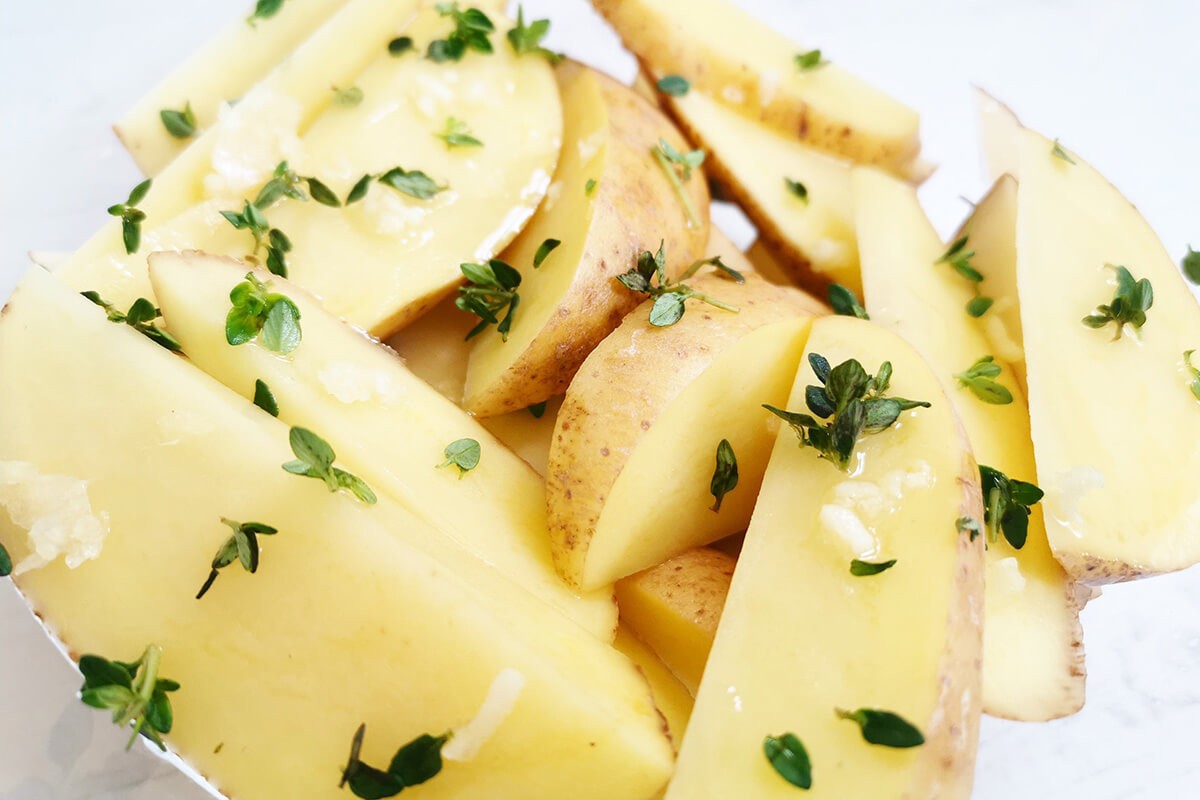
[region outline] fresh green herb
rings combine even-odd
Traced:
[[[1191,355],[1196,352],[1193,348],[1183,353],[1183,359],[1185,367],[1189,370],[1192,376],[1192,380],[1189,384],[1189,388],[1195,398],[1200,401],[1200,369],[1191,364]]]
[[[282,468],[289,473],[323,480],[331,493],[345,488],[368,506],[377,503],[377,496],[363,480],[352,474],[332,466],[336,456],[330,445],[310,430],[299,427],[291,427],[289,434],[289,442],[296,459],[283,464]]]
[[[444,186],[439,186],[427,175],[423,172],[418,170],[407,171],[397,166],[380,175],[377,179],[380,183],[387,185],[400,192],[419,199],[428,199],[447,188]]]
[[[550,238],[546,238],[538,248],[533,259],[533,265],[534,269],[538,269],[551,252],[561,244],[561,240]]]
[[[823,59],[820,49],[815,49],[802,53],[798,54],[794,57],[794,61],[797,67],[800,71],[806,71],[814,69],[828,62]]]
[[[6,577],[11,574],[13,567],[10,555],[1,543],[0,545],[0,577]]]
[[[716,466],[710,482],[710,492],[714,497],[715,501],[710,510],[719,512],[724,496],[738,486],[738,466],[736,456],[730,442],[724,438],[719,442],[716,452]]]
[[[146,218],[146,214],[136,207],[145,197],[151,186],[152,180],[148,179],[134,186],[125,202],[110,206],[107,210],[108,215],[120,218],[122,226],[122,234],[124,247],[127,254],[134,254],[140,249],[141,233],[141,224]]]
[[[515,53],[519,55],[528,54],[534,54],[544,57],[552,64],[558,64],[564,59],[563,55],[549,50],[541,45],[541,40],[548,34],[551,20],[546,19],[536,20],[525,26],[523,15],[523,8],[519,4],[516,25],[505,34]]]
[[[956,528],[959,534],[970,533],[970,541],[974,541],[980,536],[983,531],[981,524],[973,518],[968,516],[961,516],[956,521]]]
[[[1056,157],[1072,165],[1076,164],[1075,160],[1066,152],[1057,139],[1055,138],[1051,152],[1052,156]]]
[[[446,122],[443,133],[433,135],[441,139],[446,143],[448,148],[459,147],[472,147],[483,146],[483,142],[471,135],[468,125],[463,121],[450,116]]]
[[[409,36],[403,36],[391,39],[387,46],[389,54],[395,57],[400,56],[413,49],[414,45],[414,40]]]
[[[256,573],[260,558],[258,536],[267,536],[277,534],[276,528],[257,522],[241,523],[222,517],[221,522],[230,527],[234,531],[217,552],[212,561],[210,574],[195,597],[200,600],[212,586],[219,574],[219,570],[231,564],[235,561],[239,561],[244,569],[251,574]]]
[[[117,311],[111,304],[104,301],[96,291],[86,291],[81,294],[95,304],[105,309],[108,321],[126,324],[169,351],[177,353],[182,352],[181,344],[169,333],[154,323],[162,314],[147,298],[140,298],[133,303],[127,312]]]
[[[85,680],[80,690],[80,699],[88,706],[113,712],[113,723],[123,729],[132,726],[132,732],[126,746],[127,751],[140,734],[165,751],[160,734],[169,734],[173,725],[173,714],[168,694],[181,688],[179,683],[157,677],[163,650],[151,643],[136,662],[111,661],[96,655],[83,655],[79,660],[79,668]]]
[[[279,408],[275,397],[267,384],[262,379],[257,379],[255,383],[255,390],[253,400],[254,404],[274,417],[278,417],[279,413]]]
[[[1107,268],[1115,270],[1117,285],[1111,304],[1103,304],[1096,307],[1096,311],[1082,320],[1089,328],[1100,329],[1110,323],[1115,323],[1116,329],[1113,342],[1120,338],[1125,325],[1131,325],[1136,331],[1145,324],[1147,318],[1146,311],[1153,306],[1153,290],[1149,279],[1135,280],[1129,270],[1122,266],[1106,264]]]
[[[481,445],[476,439],[464,438],[455,441],[446,446],[443,453],[447,460],[437,466],[443,468],[454,464],[459,470],[460,479],[469,471],[478,466],[481,455]]]
[[[355,107],[359,105],[364,98],[364,92],[360,87],[352,86],[344,88],[333,87],[334,96],[332,102],[336,105],[347,107]]]
[[[374,176],[368,174],[362,176],[353,186],[345,199],[344,204],[348,206],[363,199],[368,192],[372,180]]]
[[[247,18],[247,22],[254,28],[257,20],[271,18],[278,12],[286,0],[257,0],[254,10],[251,15]]]
[[[287,161],[282,161],[275,167],[272,177],[261,189],[254,202],[254,207],[263,212],[278,199],[284,197],[304,201],[308,201],[310,193],[312,199],[326,206],[339,207],[341,203],[334,192],[317,178],[298,175],[290,169]],[[303,188],[304,183],[308,186],[309,194],[306,194]]]
[[[800,740],[793,734],[789,732],[776,737],[768,735],[764,738],[763,749],[765,757],[779,775],[790,784],[803,789],[810,789],[812,785],[812,769],[809,755]]]
[[[288,277],[286,254],[293,248],[290,239],[280,230],[269,225],[264,214],[257,205],[247,201],[241,212],[221,211],[221,215],[237,230],[249,230],[254,240],[254,246],[249,259],[256,261],[259,249],[266,249],[266,266],[270,272],[281,277]]]
[[[488,37],[495,29],[493,23],[483,12],[476,8],[469,8],[464,11],[459,9],[457,2],[438,2],[435,7],[440,16],[451,17],[455,27],[447,38],[432,41],[428,46],[427,58],[436,62],[459,61],[470,50],[489,54],[493,52],[493,46]]]
[[[661,92],[670,96],[677,97],[685,96],[690,91],[690,84],[688,80],[678,75],[667,75],[657,81],[657,89]]]
[[[974,318],[982,317],[993,305],[993,299],[981,295],[979,285],[984,280],[984,276],[970,264],[970,259],[975,256],[975,252],[967,250],[968,236],[964,235],[953,242],[947,250],[934,264],[949,263],[959,275],[971,283],[975,297],[967,303],[966,308],[967,313]]]
[[[160,110],[160,119],[164,127],[171,136],[178,139],[189,139],[196,133],[197,121],[189,101],[182,110],[176,110],[166,109]]]
[[[1200,285],[1200,251],[1194,251],[1189,244],[1188,252],[1181,261],[1181,267],[1184,274],[1188,280],[1195,284]]]
[[[652,152],[674,189],[687,215],[691,227],[699,227],[699,221],[689,195],[682,184],[691,178],[692,169],[700,167],[706,158],[706,151],[702,149],[680,152],[664,139],[660,138],[657,145],[652,148]]]
[[[460,287],[455,305],[461,310],[478,316],[481,321],[465,336],[468,340],[481,333],[490,325],[496,324],[502,340],[506,342],[520,299],[517,290],[521,282],[521,275],[517,270],[499,259],[492,259],[486,264],[463,263],[459,267],[469,283]],[[501,320],[497,315],[506,309],[507,313]]]
[[[985,506],[985,524],[989,542],[996,542],[1001,532],[1014,549],[1020,550],[1026,542],[1030,508],[1042,499],[1044,492],[1035,484],[1010,478],[998,470],[980,464],[981,490]]]
[[[534,418],[539,419],[544,416],[547,406],[547,401],[543,401],[532,405],[526,408]]]
[[[299,345],[302,335],[300,324],[300,311],[292,301],[282,294],[269,292],[270,284],[262,282],[252,273],[247,273],[244,280],[235,286],[230,293],[232,307],[227,314],[225,331],[227,343],[234,346],[246,343],[261,335],[261,344],[269,350],[283,354],[289,353]]]
[[[738,308],[715,299],[689,287],[683,282],[691,277],[704,265],[712,265],[739,282],[744,282],[744,276],[725,265],[718,257],[697,261],[675,281],[667,279],[665,269],[665,241],[654,255],[644,250],[639,257],[637,266],[615,278],[630,291],[645,294],[655,299],[649,315],[650,324],[659,328],[675,324],[684,314],[686,301],[691,297],[727,311],[738,312]],[[657,286],[652,282],[657,278]]]
[[[822,386],[808,386],[806,390],[806,405],[817,417],[764,405],[766,409],[790,424],[800,440],[801,446],[811,446],[842,470],[847,470],[858,440],[864,435],[881,433],[895,423],[902,411],[922,407],[930,407],[931,403],[883,396],[890,384],[893,365],[885,361],[875,376],[870,376],[856,359],[850,359],[832,368],[822,355],[811,353],[808,360]],[[823,424],[816,419],[832,421]]]
[[[891,568],[897,563],[896,558],[882,562],[869,562],[857,559],[851,561],[850,571],[853,576],[872,576],[883,572]]]
[[[895,713],[877,709],[861,708],[853,712],[848,712],[841,709],[835,709],[835,713],[840,719],[851,720],[859,724],[864,739],[870,743],[895,748],[909,748],[924,744],[924,737],[917,728]]]
[[[826,291],[830,305],[836,314],[867,320],[871,318],[854,293],[848,288],[836,283],[831,283]]]
[[[597,185],[597,181],[593,179],[588,179],[585,184],[585,195],[590,197]]]
[[[966,371],[954,375],[960,386],[969,389],[981,401],[992,404],[1004,405],[1013,403],[1013,397],[1009,389],[993,380],[1002,373],[1002,367],[996,363],[991,355],[985,355],[976,360]]]
[[[784,181],[788,192],[807,205],[809,201],[809,196],[807,188],[802,182],[797,181],[784,177]]]
[[[422,734],[398,750],[386,771],[369,766],[359,759],[365,732],[365,723],[357,729],[353,739],[348,762],[339,784],[339,788],[349,787],[354,795],[365,800],[378,800],[395,796],[405,788],[419,785],[435,777],[442,769],[441,749],[453,737],[449,731],[438,737]]]

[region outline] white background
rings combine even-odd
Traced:
[[[959,195],[975,198],[984,190],[970,86],[983,86],[1011,105],[1028,125],[1062,141],[1104,172],[1145,213],[1173,255],[1182,256],[1189,240],[1200,246],[1200,103],[1196,38],[1200,28],[1200,4],[1189,0],[924,0],[739,0],[773,26],[885,89],[921,111],[926,155],[943,165],[921,192],[934,223],[948,236],[968,208]],[[71,250],[106,220],[104,208],[122,199],[139,176],[108,127],[141,93],[230,19],[245,13],[252,0],[208,0],[204,3],[127,0],[0,0],[0,297],[6,296],[26,266],[28,249]],[[1196,731],[1200,726],[1200,570],[1111,588],[1083,612],[1089,674],[1087,708],[1072,719],[1037,726],[985,719],[974,796],[978,800],[1091,798],[1102,800],[1200,797]],[[124,735],[76,700],[77,674],[45,639],[9,586],[0,586],[0,798],[11,800],[62,798],[196,800],[204,791],[141,748],[122,753]],[[634,67],[615,37],[581,0],[529,0],[526,8],[554,20],[550,45],[628,79]]]

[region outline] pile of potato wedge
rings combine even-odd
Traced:
[[[1200,307],[1147,222],[1084,158],[983,95],[985,150],[995,183],[948,242],[930,226],[915,191],[934,166],[922,157],[917,113],[723,0],[592,0],[640,63],[632,88],[543,46],[549,24],[492,0],[264,0],[166,77],[115,126],[146,179],[109,210],[112,220],[62,263],[32,265],[0,316],[0,566],[82,671],[81,702],[110,714],[126,736],[179,754],[222,795],[237,799],[367,797],[612,800],[768,798],[969,798],[981,713],[1028,722],[1066,717],[1084,706],[1085,670],[1079,611],[1098,585],[1184,569],[1200,559],[1200,374]],[[712,194],[735,201],[759,231],[744,253],[709,221]]]

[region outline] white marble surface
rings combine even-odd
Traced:
[[[970,94],[972,82],[1007,100],[1029,124],[1063,141],[1105,172],[1147,215],[1172,253],[1182,255],[1189,240],[1200,246],[1200,90],[1196,81],[1195,35],[1200,28],[1200,4],[1190,0],[925,0],[920,3],[871,0],[740,0],[783,30],[920,109],[927,154],[943,166],[921,193],[938,228],[949,234],[967,208],[958,195],[977,196],[984,188]],[[70,250],[105,220],[104,207],[122,198],[138,176],[108,127],[158,76],[251,2],[247,0],[165,3],[160,0],[0,0],[0,297],[6,296],[26,266],[27,249]],[[1195,735],[1200,719],[1200,571],[1107,589],[1084,613],[1089,674],[1087,707],[1073,718],[1041,726],[985,719],[974,798],[985,800],[1019,797],[1115,800],[1200,797]],[[199,800],[207,793],[146,750],[123,753],[124,735],[74,699],[79,677],[43,635],[8,584],[0,588],[0,793],[2,800],[48,800],[52,798]],[[528,0],[526,7],[553,17],[552,45],[626,78],[633,64],[581,0]]]

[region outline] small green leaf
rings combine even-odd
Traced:
[[[1053,156],[1073,165],[1077,164],[1074,160],[1064,149],[1060,144],[1058,139],[1054,139],[1053,146],[1051,152]]]
[[[798,54],[793,58],[798,69],[803,72],[814,69],[828,62],[822,59],[821,50],[816,49]]]
[[[361,724],[353,737],[350,754],[338,788],[343,788],[348,785],[355,796],[369,800],[379,800],[392,797],[401,792],[405,786],[404,782],[400,777],[367,765],[359,759],[365,731],[365,724]]]
[[[710,483],[710,492],[714,497],[715,501],[710,510],[719,512],[724,496],[738,486],[738,466],[736,456],[730,442],[724,438],[719,442],[716,452],[716,465]]]
[[[1191,358],[1196,351],[1194,349],[1183,352],[1183,362],[1186,369],[1190,372],[1192,379],[1189,383],[1189,389],[1195,398],[1200,402],[1200,369],[1192,365]]]
[[[419,199],[429,199],[446,188],[438,185],[427,175],[420,170],[407,171],[400,167],[394,167],[381,175],[377,180],[400,192]]]
[[[983,529],[979,522],[973,518],[968,516],[961,516],[956,521],[956,529],[959,534],[969,533],[971,542],[977,539],[983,531]]]
[[[468,125],[463,121],[449,116],[441,134],[433,134],[444,141],[448,148],[461,147],[476,147],[483,146],[483,142],[471,135]]]
[[[373,176],[368,174],[363,176],[357,181],[348,194],[344,205],[350,205],[359,201],[365,197],[368,192],[370,185]]]
[[[700,167],[706,159],[706,151],[702,148],[682,152],[677,150],[663,138],[659,138],[658,143],[655,149],[656,154],[670,163],[681,167],[683,180],[690,180],[692,169]]]
[[[535,20],[526,27],[523,15],[523,9],[519,4],[516,25],[506,33],[506,37],[515,53],[519,55],[530,54],[540,55],[548,60],[552,64],[557,64],[563,59],[562,55],[544,48],[540,43],[549,31],[550,23],[548,19]]]
[[[10,555],[4,546],[0,543],[0,577],[6,577],[11,574],[13,567],[12,561]]]
[[[130,688],[132,684],[132,678],[128,669],[122,665],[94,655],[82,655],[78,664],[80,671],[84,678],[84,683],[82,689],[96,688],[101,686],[114,685]]]
[[[867,312],[853,292],[848,288],[836,283],[831,283],[827,290],[828,300],[835,314],[867,320],[870,318]]]
[[[167,693],[180,689],[178,682],[158,678],[158,670],[162,655],[162,649],[152,644],[147,647],[138,661],[130,663],[109,660],[95,655],[83,655],[80,660],[80,668],[86,679],[80,691],[80,701],[91,707],[111,712],[114,724],[132,730],[126,749],[130,748],[139,734],[166,750],[158,734],[169,732],[174,721]]]
[[[297,459],[313,468],[319,472],[325,472],[330,468],[335,459],[335,453],[328,443],[310,430],[300,427],[292,427],[289,432],[289,442],[292,450]]]
[[[99,709],[122,709],[136,702],[136,697],[130,689],[123,686],[110,685],[82,690],[80,697],[81,701],[89,706]]]
[[[440,469],[452,465],[458,467],[460,480],[469,471],[478,466],[481,456],[481,445],[476,439],[464,438],[455,441],[446,446],[443,453],[446,458],[444,462],[438,465]]]
[[[593,192],[597,185],[597,181],[593,179],[588,179],[585,184],[585,196],[591,196]]]
[[[967,303],[966,310],[969,315],[974,318],[980,318],[991,308],[994,303],[992,298],[980,296],[973,299]]]
[[[428,734],[422,734],[398,750],[389,767],[389,773],[398,776],[409,787],[424,783],[436,776],[442,769],[441,749],[450,737],[446,735],[435,737]]]
[[[1194,251],[1189,244],[1188,252],[1181,261],[1181,268],[1184,274],[1191,283],[1200,285],[1200,251]]]
[[[872,576],[884,572],[892,567],[897,563],[896,558],[882,562],[869,562],[857,559],[851,561],[850,571],[853,576]]]
[[[807,188],[802,182],[797,181],[784,177],[784,181],[788,192],[806,205],[809,203],[809,196]]]
[[[547,406],[547,401],[541,401],[543,402],[528,406],[527,409],[533,417],[539,419],[544,416]]]
[[[481,321],[465,336],[468,340],[481,333],[490,325],[497,325],[497,331],[506,342],[519,302],[519,296],[516,290],[521,282],[521,275],[517,270],[499,259],[492,259],[486,264],[462,263],[459,269],[470,283],[460,287],[456,305],[459,309],[477,315]],[[508,310],[503,319],[499,318],[498,313]]]
[[[673,325],[681,319],[685,311],[685,302],[688,296],[684,293],[670,292],[659,295],[655,299],[649,314],[649,324],[656,327],[667,327]]]
[[[339,487],[349,490],[357,499],[368,505],[373,505],[377,503],[377,496],[365,481],[355,475],[334,467],[333,473]]]
[[[812,785],[812,766],[808,753],[799,739],[789,731],[777,737],[768,735],[764,738],[763,749],[765,757],[778,774],[787,782],[801,789],[810,789]]]
[[[1111,322],[1117,326],[1113,341],[1119,340],[1126,324],[1138,330],[1144,325],[1147,319],[1146,311],[1152,307],[1154,298],[1152,287],[1148,279],[1136,280],[1125,266],[1106,264],[1107,268],[1114,270],[1117,282],[1117,287],[1110,303],[1097,306],[1095,312],[1083,318],[1082,323],[1089,327],[1097,329],[1102,328]]]
[[[178,139],[188,139],[195,135],[197,122],[189,101],[182,110],[164,109],[160,111],[160,119],[164,127],[171,136]]]
[[[916,727],[895,713],[878,709],[860,708],[852,713],[837,708],[835,712],[839,718],[854,721],[860,726],[863,737],[868,743],[895,748],[910,748],[924,744],[925,738]]]
[[[334,87],[333,104],[346,107],[355,107],[359,105],[364,98],[364,93],[362,89],[356,86],[341,88]]]
[[[253,398],[254,404],[274,417],[278,417],[279,413],[279,408],[275,397],[267,384],[259,378],[255,383],[255,390]]]
[[[284,4],[285,0],[257,0],[253,13],[247,18],[247,22],[254,28],[257,20],[268,19],[274,16]]]
[[[152,179],[146,179],[135,186],[131,191],[127,200],[127,205],[131,207],[137,205],[144,199],[152,185]]]
[[[533,259],[533,268],[538,269],[550,253],[561,244],[561,240],[550,238],[546,238],[538,248]]]
[[[661,92],[670,96],[677,97],[685,96],[690,91],[690,84],[688,80],[678,75],[667,75],[657,81],[657,89]]]
[[[453,32],[445,39],[435,40],[430,43],[426,56],[435,62],[458,61],[464,56],[468,49],[483,53],[493,53],[493,48],[488,36],[494,29],[492,22],[483,12],[475,7],[460,11],[456,2],[438,2],[435,7],[440,15],[451,17],[455,25]]]
[[[400,56],[408,52],[414,48],[414,40],[409,36],[403,36],[394,38],[388,43],[387,48],[390,55],[394,56]]]
[[[307,181],[312,199],[321,204],[331,207],[340,207],[342,204],[336,194],[324,183],[313,176],[303,179]]]
[[[272,351],[282,354],[288,354],[297,347],[301,341],[300,312],[291,300],[280,295],[270,306],[262,323],[261,336],[263,346]]]
[[[989,355],[985,355],[976,360],[967,370],[954,376],[961,387],[967,388],[979,399],[987,403],[999,405],[1012,404],[1013,396],[1008,388],[998,383],[993,379],[1000,375],[1002,371],[1001,365],[995,363],[993,357]]]

